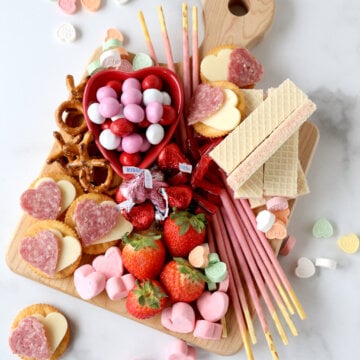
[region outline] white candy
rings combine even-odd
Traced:
[[[101,125],[106,119],[105,117],[101,115],[98,108],[99,108],[99,103],[97,103],[95,102],[90,105],[87,110],[87,114],[89,118],[93,123]]]
[[[300,278],[309,278],[313,276],[315,274],[316,270],[314,265],[312,261],[309,259],[305,257],[302,257],[298,259],[297,266],[295,270],[295,275]]]
[[[257,225],[257,229],[265,233],[265,232],[269,231],[275,222],[276,218],[274,214],[271,212],[267,210],[263,210],[259,212],[256,218]]]
[[[106,68],[110,67],[114,67],[115,68],[120,66],[121,64],[121,58],[120,54],[117,50],[113,49],[111,49],[104,51],[100,56],[100,63],[102,67]]]
[[[337,268],[337,263],[335,260],[326,258],[316,258],[315,261],[315,266],[320,267],[324,267],[329,269],[334,270]]]
[[[63,23],[57,30],[57,34],[56,32],[57,37],[60,41],[67,42],[72,42],[76,40],[77,35],[75,27],[72,24],[68,23]]]
[[[151,89],[146,89],[143,93],[143,102],[145,106],[154,101],[158,102],[163,103],[163,96],[162,92],[157,89],[153,88],[149,88]]]
[[[147,128],[146,133],[146,137],[150,144],[155,145],[159,144],[163,139],[165,134],[164,128],[159,124],[157,122],[156,124],[152,124]]]
[[[102,131],[99,136],[99,141],[102,146],[106,149],[109,150],[113,150],[117,149],[121,142],[121,137],[118,136],[113,133],[112,132],[110,129],[106,129]]]
[[[169,94],[165,91],[162,91],[162,101],[163,105],[171,105],[171,98]]]

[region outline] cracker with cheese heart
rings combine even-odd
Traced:
[[[124,234],[132,231],[133,225],[123,217],[120,211],[116,208],[116,204],[112,198],[102,194],[89,193],[81,196],[72,203],[66,213],[65,219],[65,223],[75,229],[82,244],[83,252],[88,254],[97,255],[103,253],[112,246],[115,246]]]
[[[193,125],[194,130],[201,135],[208,138],[214,138],[226,135],[238,126],[245,114],[245,99],[241,89],[231,82],[225,81],[218,81],[203,85],[222,90],[225,98],[221,106],[214,112],[208,115],[206,114]],[[207,102],[209,100],[204,97],[203,102]],[[197,110],[194,107],[193,111],[195,114]]]
[[[19,253],[22,258],[27,264],[32,271],[41,276],[46,278],[61,279],[71,275],[80,264],[82,253],[81,245],[74,230],[61,221],[55,220],[39,220],[32,224],[28,229],[25,235],[21,240],[19,246]]]
[[[72,202],[83,193],[83,191],[79,183],[73,178],[69,176],[61,174],[48,174],[40,177],[33,182],[28,189],[23,192],[20,198],[20,205],[24,212],[34,218],[41,220],[52,220],[59,219]]]
[[[56,360],[60,358],[67,348],[70,340],[70,329],[66,317],[56,308],[47,304],[35,304],[25,308],[18,313],[11,326],[11,333],[9,339],[9,344],[11,351],[22,359],[28,360],[31,359],[43,359]]]

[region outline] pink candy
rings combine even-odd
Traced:
[[[163,114],[163,106],[160,102],[154,101],[155,102],[150,102],[146,107],[145,111],[147,120],[152,123],[158,123],[160,120]]]
[[[196,303],[198,309],[202,317],[206,320],[212,322],[216,322],[220,320],[220,319],[224,317],[228,309],[229,303],[229,299],[228,295],[224,292],[218,291],[213,292],[205,291],[198,299]]]
[[[184,341],[180,339],[177,339],[169,345],[166,349],[166,355],[165,359],[168,360],[196,360],[196,350],[194,347],[190,346]]]
[[[141,148],[143,144],[143,138],[140,134],[134,133],[124,137],[123,136],[122,143],[121,143],[123,151],[128,152],[126,153],[132,154],[140,151]]]
[[[193,331],[195,326],[195,312],[192,306],[187,303],[182,302],[178,302],[169,307],[164,309],[161,314],[161,322],[164,327],[172,331],[180,333],[189,333]]]
[[[193,334],[196,337],[204,339],[214,340],[218,340],[221,338],[222,330],[222,325],[218,323],[211,322],[206,320],[197,320]]]
[[[106,118],[111,118],[111,117],[116,115],[120,112],[121,108],[120,102],[116,99],[112,97],[103,97],[99,105],[99,113]]]
[[[145,114],[144,110],[140,105],[136,104],[129,104],[124,107],[124,114],[127,119],[132,122],[136,123],[140,123],[145,118]]]

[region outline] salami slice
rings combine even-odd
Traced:
[[[235,83],[238,87],[243,88],[247,87],[256,83],[262,78],[263,72],[263,67],[251,53],[245,48],[236,48],[231,52],[230,57],[230,61],[228,71],[228,81]]]
[[[90,199],[81,201],[77,204],[74,213],[74,220],[76,224],[76,229],[80,238],[84,246],[88,246],[94,243],[110,232],[117,224],[119,213],[114,205],[107,203],[99,204],[95,201]]]
[[[9,340],[9,344],[11,349],[14,354],[36,359],[43,360],[49,359],[51,355],[50,347],[43,324],[36,317],[30,316],[25,318],[20,321],[18,326],[12,333]]]
[[[188,125],[192,125],[200,121],[205,119],[219,110],[223,104],[225,100],[224,91],[220,88],[215,86],[211,86],[207,84],[199,84],[196,89],[192,98],[191,102],[189,106],[188,117]]]
[[[19,252],[23,259],[39,270],[52,277],[55,274],[59,256],[59,248],[60,246],[58,237],[50,230],[44,230],[39,232],[33,237],[27,237],[23,239],[20,244]]]
[[[30,215],[40,220],[52,219],[56,219],[60,211],[61,207],[61,191],[59,187],[55,181],[51,180],[45,180],[40,183],[38,187],[31,189],[26,190],[21,196],[20,203],[22,209]]]

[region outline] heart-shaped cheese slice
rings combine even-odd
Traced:
[[[81,255],[82,250],[80,242],[75,238],[69,235],[65,236],[59,231],[55,229],[50,229],[58,238],[60,242],[60,252],[56,270],[58,272],[64,269],[72,264],[76,262],[76,261]]]
[[[202,74],[206,79],[210,81],[227,80],[228,78],[228,66],[230,62],[230,56],[233,50],[230,48],[220,50],[216,55],[209,55],[205,56],[201,62],[200,69]]]
[[[229,89],[223,89],[225,94],[225,101],[222,107],[215,113],[204,120],[200,121],[204,124],[219,130],[228,131],[232,130],[240,123],[241,119],[241,115],[240,111],[237,107],[239,101],[237,96],[235,92]]]
[[[54,353],[57,348],[63,339],[68,329],[68,323],[64,315],[60,313],[56,312],[52,312],[45,317],[39,314],[31,315],[38,319],[44,326],[51,352]]]

